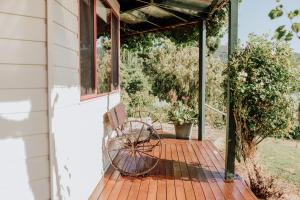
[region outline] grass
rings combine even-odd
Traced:
[[[296,141],[279,139],[273,139],[269,138],[264,141],[258,146],[258,161],[265,170],[271,175],[275,176],[283,181],[288,182],[300,187],[300,140]]]

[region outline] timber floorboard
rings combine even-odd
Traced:
[[[253,200],[257,198],[240,178],[228,183],[224,181],[224,169],[225,163],[224,159],[212,142],[208,141],[185,140],[169,139],[162,139],[162,150],[161,159],[157,166],[146,176],[134,177],[123,176],[116,170],[110,166],[96,187],[89,200],[116,200],[172,200],[199,200],[203,199],[214,200]],[[134,161],[128,158],[120,161],[128,169],[132,168]],[[153,155],[159,155],[156,149],[150,154]],[[144,162],[143,159],[137,162]]]

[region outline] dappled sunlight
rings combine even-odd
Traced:
[[[28,118],[29,117],[29,113],[31,110],[31,104],[29,100],[27,100],[25,101],[7,102],[0,102],[0,111],[1,109],[0,117],[7,120],[17,121],[21,121]],[[18,110],[19,112],[23,112],[19,115],[10,115],[12,108],[15,110]]]
[[[6,180],[0,182],[0,192],[2,197],[9,197],[12,199],[33,199],[34,197],[31,188],[23,186],[27,185],[31,178],[30,178],[27,170],[26,149],[25,144],[23,138],[10,138],[8,139],[4,139],[0,140],[0,152],[1,162],[6,164],[1,164],[0,171],[0,176],[2,180]],[[7,149],[11,149],[10,146],[14,146],[14,150],[7,153]]]

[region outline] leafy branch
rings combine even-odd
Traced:
[[[278,40],[282,40],[282,39],[286,41],[291,41],[294,37],[295,36],[300,39],[300,21],[296,21],[296,18],[300,16],[300,8],[291,11],[287,11],[284,6],[285,5],[281,4],[280,0],[276,0],[276,1],[278,4],[277,6],[270,11],[268,15],[271,20],[274,20],[279,18],[285,16],[290,20],[290,27],[285,26],[287,25],[282,25],[278,27],[275,31],[274,39],[275,38]]]

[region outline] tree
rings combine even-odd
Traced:
[[[151,81],[153,94],[159,98],[160,100],[165,101],[170,103],[176,100],[182,101],[192,108],[196,108],[197,105],[198,95],[198,48],[193,46],[186,46],[184,47],[178,46],[168,38],[159,38],[157,45],[153,46],[148,52],[143,55],[144,61],[144,73],[148,76]]]
[[[223,72],[229,76],[225,76],[224,84],[225,98],[227,97],[227,84],[229,81],[231,93],[235,97],[230,99],[234,106],[233,113],[236,125],[237,155],[239,159],[243,159],[249,180],[249,185],[258,198],[265,199],[272,197],[277,200],[283,194],[281,190],[278,190],[273,177],[267,177],[261,170],[255,161],[255,157],[257,146],[268,137],[283,137],[289,134],[291,127],[291,122],[296,119],[293,118],[294,107],[291,95],[296,87],[295,84],[299,84],[295,78],[296,60],[293,52],[286,42],[280,41],[268,41],[265,37],[250,36],[247,46],[238,48],[234,54],[230,57],[228,68]]]
[[[291,24],[289,27],[285,25],[282,25],[277,28],[275,32],[275,36],[274,37],[278,40],[285,39],[283,40],[289,41],[293,39],[295,35],[299,40],[300,38],[300,20],[298,21],[296,21],[296,19],[299,15],[300,17],[300,8],[295,9],[290,11],[287,11],[284,6],[281,2],[281,0],[276,0],[277,4],[277,6],[270,11],[268,15],[272,21],[273,20],[282,17],[286,17],[290,20]]]
[[[121,50],[121,75],[122,81],[121,85],[122,91],[122,101],[125,105],[128,113],[130,115],[135,111],[143,108],[152,106],[154,102],[155,98],[151,93],[151,86],[148,78],[143,72],[143,66],[142,68],[143,58],[139,57],[137,51],[129,49],[124,45]]]
[[[255,153],[258,144],[268,137],[282,137],[289,133],[290,123],[293,118],[293,107],[291,94],[296,87],[293,87],[298,83],[295,77],[296,64],[296,60],[291,48],[285,43],[268,41],[265,37],[250,36],[250,39],[246,47],[238,49],[231,57],[229,61],[229,67],[226,69],[225,73],[230,75],[225,77],[224,85],[225,97],[227,97],[227,81],[229,81],[231,86],[231,90],[235,98],[230,99],[234,105],[234,116],[237,128],[236,132],[238,145],[238,155],[246,161],[252,158]]]

